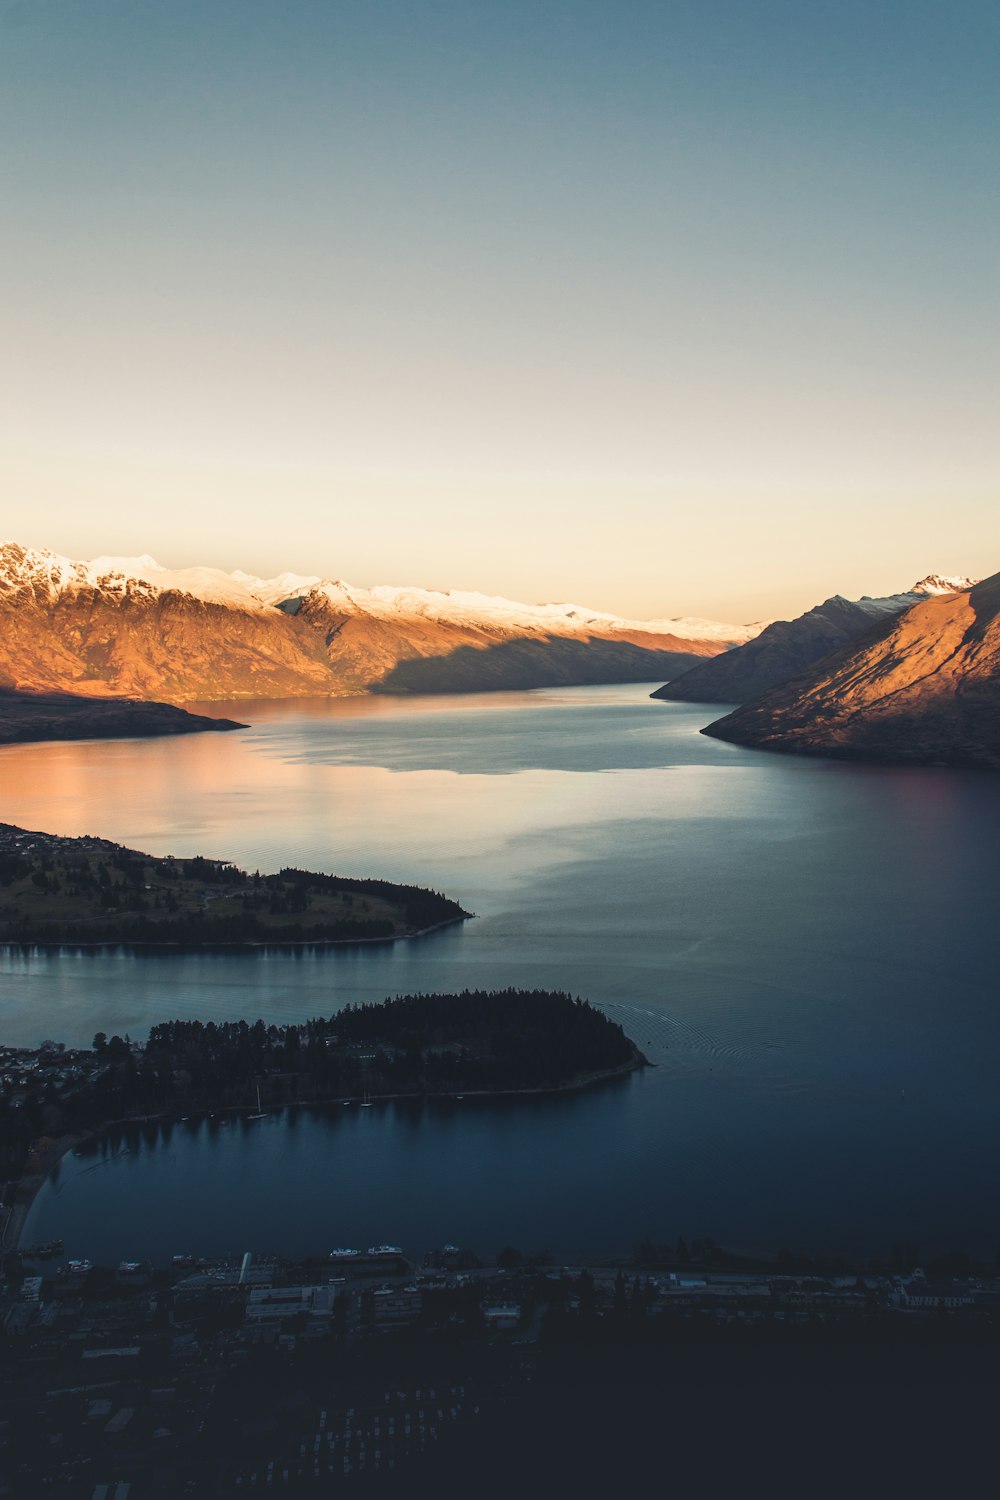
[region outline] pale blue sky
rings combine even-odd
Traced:
[[[76,554],[150,550],[169,565],[200,561],[264,572],[287,567],[353,579],[482,589],[530,599],[569,598],[630,614],[701,612],[739,620],[794,611],[829,593],[898,589],[929,568],[984,573],[1000,568],[998,465],[1000,9],[990,2],[760,0],[499,4],[206,0],[0,0],[0,162],[4,199],[0,452],[4,534]]]

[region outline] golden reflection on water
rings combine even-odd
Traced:
[[[144,740],[25,745],[0,750],[0,818],[31,829],[69,835],[94,834],[155,854],[228,858],[248,869],[273,870],[287,864],[434,886],[483,915],[496,907],[505,889],[585,857],[593,831],[618,822],[654,829],[661,819],[719,818],[736,794],[716,768],[689,765],[606,771],[608,743],[585,755],[586,771],[546,767],[545,754],[578,751],[588,714],[563,714],[563,707],[603,707],[621,689],[440,698],[203,705],[206,712],[241,714],[254,726],[244,731]],[[509,749],[537,732],[550,737],[536,766],[518,767]],[[646,709],[639,689],[628,689],[644,721],[658,725],[666,719]],[[742,815],[750,813],[743,788]]]
[[[449,769],[403,769],[336,762],[335,721],[361,717],[382,719],[394,741],[418,721],[457,708],[454,698],[403,705],[379,701],[253,705],[254,727],[247,731],[144,740],[55,743],[8,747],[0,752],[0,818],[24,827],[68,835],[94,834],[160,854],[205,854],[265,869],[307,860],[322,868],[427,882],[444,880],[467,860],[487,860],[503,845],[523,840],[525,867],[539,868],[566,856],[580,827],[620,817],[649,815],[649,771],[584,775],[549,769],[516,770],[507,775],[461,774]],[[459,702],[463,714],[496,708],[497,698]],[[540,701],[533,695],[504,695],[504,708],[521,706],[510,699]],[[688,812],[702,800],[688,784]],[[500,718],[482,722],[487,734],[500,726]],[[559,829],[565,839],[545,839]]]

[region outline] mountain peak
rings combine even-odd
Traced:
[[[964,576],[953,576],[930,573],[914,584],[909,592],[930,596],[961,592],[975,586],[978,581]]]
[[[775,621],[743,646],[698,665],[654,693],[654,697],[673,700],[730,703],[746,703],[770,691],[874,627],[880,621],[893,619],[934,598],[956,595],[971,586],[971,580],[932,573],[904,593],[881,597],[863,596],[855,601],[837,593],[791,621]]]
[[[987,767],[1000,770],[1000,573],[976,586],[974,593],[950,586],[960,581],[930,576],[922,600],[815,662],[810,668],[707,727],[703,732],[741,744],[770,749],[898,763]]]

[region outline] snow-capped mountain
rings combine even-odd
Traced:
[[[308,591],[322,596],[334,609],[350,614],[363,614],[383,620],[418,618],[475,628],[487,623],[510,630],[589,634],[593,632],[626,634],[639,632],[695,641],[717,641],[729,647],[751,638],[762,626],[735,626],[692,617],[661,618],[647,621],[631,620],[571,603],[522,604],[502,597],[462,591],[432,591],[409,587],[377,586],[366,590],[341,581],[308,581],[315,585]]]
[[[837,594],[791,621],[774,621],[738,649],[694,665],[689,671],[666,683],[652,696],[675,701],[746,704],[811,667],[829,653],[861,637],[879,621],[894,618],[927,599],[957,594],[973,586],[971,579],[929,574],[903,593],[880,597],[864,596],[856,601]]]
[[[705,733],[740,744],[799,753],[898,763],[967,766],[1000,770],[1000,578],[1000,574],[959,591],[937,586],[924,589],[918,603],[881,621],[804,672],[707,727]],[[955,581],[933,579],[934,585]]]
[[[152,596],[169,592],[184,593],[203,602],[220,604],[239,609],[268,607],[321,580],[288,573],[267,581],[239,572],[230,573],[204,566],[175,570],[164,569],[149,554],[136,557],[100,556],[89,561],[75,561],[44,549],[26,548],[15,542],[0,543],[0,596],[30,592],[35,599],[53,601],[61,595],[90,589],[113,595]]]
[[[927,596],[933,596],[953,593],[964,592],[976,586],[979,581],[963,576],[948,576],[932,573],[917,582],[909,592]]]
[[[0,609],[5,617],[0,647],[0,686],[187,700],[197,698],[472,690],[595,681],[642,680],[673,674],[752,638],[762,626],[735,626],[689,618],[635,621],[572,604],[525,604],[475,593],[383,586],[360,588],[342,581],[285,573],[269,579],[207,567],[164,569],[151,557],[102,556],[85,562],[11,542],[0,544]]]
[[[35,598],[54,600],[63,594],[90,588],[112,595],[182,593],[203,602],[253,610],[291,604],[313,594],[339,613],[368,616],[387,621],[415,618],[476,628],[487,625],[519,631],[647,633],[698,641],[716,641],[730,647],[752,638],[763,625],[736,626],[692,617],[631,620],[571,603],[524,604],[502,597],[462,591],[436,591],[404,586],[359,587],[341,580],[329,580],[287,572],[266,580],[238,570],[231,573],[208,567],[164,569],[149,554],[131,558],[106,556],[79,562],[42,549],[32,549],[10,542],[0,544],[0,595],[30,591]]]

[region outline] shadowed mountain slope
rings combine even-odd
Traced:
[[[835,650],[859,638],[878,621],[894,617],[925,598],[969,587],[972,581],[929,575],[906,593],[878,598],[866,597],[853,601],[837,594],[791,621],[778,620],[768,625],[755,638],[727,653],[694,665],[691,670],[672,680],[650,696],[659,699],[693,702],[746,703],[804,671]]]
[[[515,690],[619,681],[648,682],[658,676],[658,667],[667,653],[655,647],[623,640],[612,643],[595,636],[572,639],[543,637],[502,642],[485,647],[459,646],[446,656],[412,657],[399,661],[372,691],[387,694],[414,693],[472,692],[492,689]],[[673,670],[682,671],[704,658],[688,652],[669,652]]]
[[[705,728],[704,733],[743,745],[792,752],[898,763],[935,764],[1000,769],[1000,577],[1000,573],[961,593],[934,597],[874,627],[861,639],[827,657],[815,667]]]

